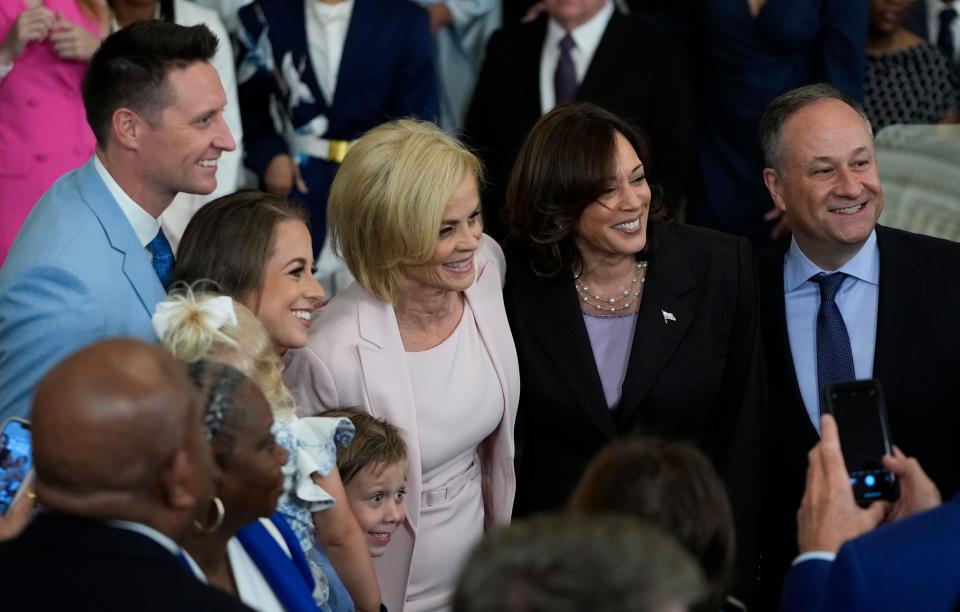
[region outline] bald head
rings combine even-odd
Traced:
[[[182,364],[162,349],[136,340],[112,339],[84,348],[57,365],[39,384],[32,412],[37,494],[43,503],[55,510],[103,518],[139,519],[138,514],[156,512],[177,496],[170,489],[171,482],[193,494],[204,494],[203,477],[210,478],[210,471],[202,465],[183,465],[199,472],[192,482],[179,482],[180,476],[169,473],[178,464],[196,464],[203,456],[202,448],[199,398]]]

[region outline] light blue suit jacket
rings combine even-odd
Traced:
[[[131,225],[99,176],[91,159],[87,164],[61,177],[39,201],[21,229],[0,274],[0,417],[28,416],[36,384],[51,368],[68,355],[93,342],[110,337],[130,337],[157,342],[150,320],[155,305],[165,297],[165,292]]]
[[[780,612],[900,612],[905,611],[952,612],[960,602],[960,497],[933,510],[891,524],[847,542],[841,549],[835,561],[810,560],[799,563],[789,571],[784,587]]]

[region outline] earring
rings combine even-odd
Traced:
[[[225,509],[223,504],[219,497],[215,496],[211,498],[216,511],[216,517],[210,525],[205,526],[195,519],[193,522],[193,527],[198,533],[205,534],[209,534],[215,532],[222,524],[225,514]]]

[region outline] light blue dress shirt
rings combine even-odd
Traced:
[[[820,287],[809,279],[820,272],[831,273],[835,271],[821,269],[804,255],[794,238],[785,257],[784,270],[784,286],[787,329],[799,390],[809,417],[818,433],[820,429],[816,355],[816,324],[820,301]],[[837,271],[848,274],[834,299],[842,316],[850,339],[855,373],[858,379],[873,378],[879,286],[879,252],[874,230],[858,253]]]

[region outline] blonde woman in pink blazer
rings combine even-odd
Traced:
[[[106,5],[100,0],[0,0],[0,195],[0,265],[2,265],[20,227],[37,200],[62,174],[82,166],[93,155],[95,140],[86,120],[81,94],[81,86],[87,63],[106,32],[107,14]]]
[[[519,395],[518,362],[503,303],[504,258],[498,244],[483,234],[477,187],[482,167],[475,156],[432,124],[401,119],[368,131],[349,151],[333,185],[329,202],[330,237],[357,281],[314,316],[307,347],[290,352],[284,377],[302,410],[312,414],[334,407],[356,406],[399,427],[406,437],[411,459],[406,492],[406,517],[402,524],[388,524],[367,535],[377,543],[391,542],[376,565],[385,604],[390,611],[447,610],[459,572],[470,550],[490,527],[509,522],[515,489],[513,430]]]

